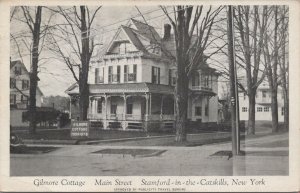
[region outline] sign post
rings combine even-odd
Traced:
[[[76,139],[87,139],[89,136],[90,122],[88,121],[72,121],[71,124],[71,138]]]

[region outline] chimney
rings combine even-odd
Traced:
[[[166,40],[170,38],[171,32],[171,25],[169,24],[164,24],[164,35],[163,33],[164,37],[163,35],[163,40]]]

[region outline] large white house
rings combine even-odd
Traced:
[[[29,98],[29,90],[30,82],[29,73],[25,66],[20,60],[15,60],[17,61],[11,61],[10,64],[10,122],[11,126],[17,126],[15,127],[23,126],[27,126],[30,124],[24,120],[22,116],[23,112],[27,111],[28,110]],[[43,94],[39,88],[37,88],[36,97],[36,105],[37,107],[41,107],[42,100]]]
[[[256,96],[255,115],[255,119],[261,121],[271,121],[272,119],[271,106],[271,91],[267,82],[263,82],[257,89]],[[239,95],[239,104],[240,120],[248,120],[249,101],[248,97],[244,92],[240,92]],[[278,121],[283,123],[284,119],[284,96],[281,87],[278,87],[278,92],[277,96],[278,104]]]
[[[94,67],[90,69],[90,78],[89,82],[90,102],[88,119],[105,129],[140,130],[145,130],[173,128],[174,120],[174,91],[176,68],[169,56],[175,56],[175,45],[174,36],[171,32],[171,26],[167,24],[164,27],[164,33],[162,38],[153,27],[137,20],[131,19],[129,26],[121,26],[115,35],[108,47],[105,54],[94,63]],[[217,82],[218,74],[215,69],[211,68],[204,62],[194,73],[190,80],[189,86],[190,90],[188,105],[188,118],[190,121],[207,122],[217,122],[218,116],[218,100],[217,96],[218,86]],[[78,87],[75,83],[65,91],[71,97],[71,118],[75,120],[78,116],[78,105],[76,101],[78,94]]]

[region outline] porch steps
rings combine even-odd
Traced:
[[[127,129],[130,129],[143,130],[143,123],[132,122],[128,122],[128,125]]]

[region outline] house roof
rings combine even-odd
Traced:
[[[172,86],[155,84],[149,83],[126,83],[122,84],[90,84],[89,86],[90,94],[107,93],[147,93],[149,92],[154,93],[158,93],[171,94],[175,91],[174,90]]]
[[[10,69],[14,67],[15,65],[15,64],[19,63],[23,63],[19,60],[14,60],[16,61],[10,61]]]
[[[125,83],[121,84],[89,84],[89,91],[91,95],[95,94],[120,93],[154,93],[169,94],[173,94],[174,90],[173,86],[148,83]],[[73,85],[69,87],[66,91],[66,93],[70,95],[79,93],[78,86],[77,84],[73,84]]]
[[[142,51],[146,51],[143,45],[136,35],[133,31],[134,30],[130,28],[122,25],[121,27],[124,31],[130,40],[133,45],[139,50]]]
[[[161,38],[159,34],[157,32],[154,27],[140,21],[133,19],[131,19],[132,22],[134,26],[135,26],[137,30],[133,30],[137,33],[143,36],[152,41],[156,42],[161,40]]]

